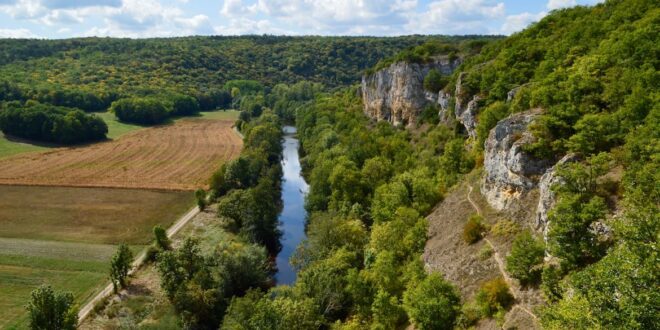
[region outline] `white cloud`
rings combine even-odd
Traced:
[[[507,16],[501,28],[501,32],[506,35],[509,35],[515,32],[521,31],[525,28],[530,24],[538,21],[548,14],[546,12],[542,12],[535,14],[526,12],[520,14]]]
[[[547,4],[547,8],[550,10],[558,9],[563,8],[575,6],[577,4],[576,0],[549,0]]]
[[[460,34],[485,33],[490,32],[489,21],[502,18],[505,14],[505,7],[504,3],[485,0],[438,0],[430,3],[426,11],[411,17],[410,21],[407,25],[407,30],[411,33],[427,33]]]
[[[22,28],[20,29],[0,29],[0,38],[38,38],[38,36],[34,34],[29,30],[27,29]]]

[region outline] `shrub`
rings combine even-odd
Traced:
[[[119,246],[115,254],[112,258],[111,263],[110,276],[113,286],[115,292],[117,292],[118,287],[126,287],[127,284],[126,279],[130,270],[132,261],[133,259],[133,255],[127,245],[122,243]]]
[[[166,230],[161,226],[160,225],[156,225],[153,229],[154,236],[155,238],[155,242],[156,246],[162,250],[170,250],[171,248],[171,242],[169,238],[167,236]]]
[[[435,69],[431,69],[424,79],[423,84],[424,89],[430,92],[434,93],[438,93],[448,82],[448,78],[442,75],[439,71]]]
[[[487,244],[483,246],[479,252],[479,258],[482,260],[486,260],[490,258],[494,252],[492,247],[489,245]]]
[[[562,290],[560,286],[560,282],[562,278],[562,272],[561,268],[557,265],[553,264],[549,264],[544,267],[542,273],[542,280],[541,289],[546,300],[550,302],[556,302],[562,298]]]
[[[202,211],[206,208],[207,204],[206,193],[203,189],[198,189],[195,191],[195,195],[198,207]]]
[[[477,243],[475,242],[479,241],[483,237],[483,233],[487,230],[486,229],[482,222],[483,218],[480,216],[475,214],[470,217],[464,226],[463,231],[463,240],[469,244]]]
[[[500,310],[505,310],[513,304],[514,298],[509,289],[508,285],[501,276],[483,284],[476,296],[476,301],[484,315],[488,316],[492,316]]]
[[[453,329],[455,321],[459,313],[460,305],[460,299],[457,291],[455,287],[445,280],[437,273],[432,273],[417,285],[407,289],[403,296],[404,304],[404,308],[408,314],[410,319],[417,329],[421,330],[434,329]]]
[[[529,231],[525,231],[514,240],[510,254],[506,259],[506,269],[511,275],[519,280],[524,285],[536,283],[540,280],[541,272],[541,268],[545,252],[545,247],[543,242],[533,237]]]
[[[38,330],[56,329],[69,330],[76,329],[78,320],[77,315],[78,311],[75,307],[73,294],[69,292],[56,292],[49,286],[43,285],[33,291],[31,295],[31,299],[26,307],[29,314],[29,324],[31,329]]]
[[[507,219],[503,219],[496,222],[492,227],[490,232],[494,235],[502,237],[506,237],[517,234],[519,233],[521,229],[519,224],[511,220]]]

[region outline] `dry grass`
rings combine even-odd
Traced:
[[[154,225],[161,224],[166,227],[189,209],[193,204],[193,194],[189,192],[176,192],[118,189],[20,186],[0,186],[0,237],[77,242],[113,244],[124,242],[131,244],[146,244],[151,238],[151,231]]]
[[[187,119],[168,125],[138,130],[127,134],[116,140],[77,147],[59,148],[44,152],[23,154],[0,159],[0,184],[93,187],[144,188],[149,189],[192,190],[207,185],[207,180],[222,162],[239,156],[243,141],[231,128],[233,122],[228,120]]]

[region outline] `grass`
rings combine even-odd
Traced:
[[[5,265],[0,263],[0,311],[0,328],[26,329],[27,317],[24,307],[33,289],[42,284],[47,283],[57,290],[64,290],[72,292],[79,303],[88,299],[103,286],[107,277],[107,269],[98,265],[94,268],[86,270],[71,270],[68,261],[64,260],[46,262],[47,267],[41,267],[39,263],[35,263],[28,261],[20,261],[18,257],[12,257],[15,264]],[[20,264],[29,265],[29,268]],[[7,260],[0,257],[3,262]]]
[[[23,329],[27,326],[25,307],[32,290],[42,284],[50,284],[57,290],[71,291],[75,295],[77,303],[82,304],[106,284],[108,277],[109,260],[116,250],[116,243],[127,242],[136,255],[151,239],[151,231],[155,224],[169,225],[193,205],[193,194],[188,192],[171,192],[119,189],[7,186],[0,186],[0,241],[0,312],[0,329],[8,328]]]
[[[140,125],[120,122],[113,113],[107,112],[103,112],[101,113],[97,113],[95,114],[104,120],[108,127],[108,132],[107,137],[110,139],[115,139],[127,133],[147,127]]]
[[[234,121],[238,119],[240,112],[241,111],[233,110],[217,110],[219,111],[204,112],[200,112],[200,113],[199,117],[204,119],[215,120],[230,120]]]
[[[123,242],[130,244],[146,244],[151,238],[151,231],[154,225],[159,224],[167,227],[193,205],[194,195],[189,192],[174,192],[120,189],[22,186],[0,186],[0,237],[73,242],[112,244]]]
[[[0,131],[0,158],[8,157],[17,154],[28,152],[40,151],[49,149],[49,147],[40,145],[34,144],[17,139],[9,139]]]

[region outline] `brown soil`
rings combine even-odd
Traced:
[[[18,155],[0,160],[0,184],[87,187],[139,188],[145,189],[192,190],[207,186],[207,181],[211,174],[223,162],[238,156],[242,146],[242,140],[232,129],[232,122],[221,120],[197,120],[180,121],[175,124],[140,130],[126,135],[117,140],[79,147],[61,148],[46,152]]]

